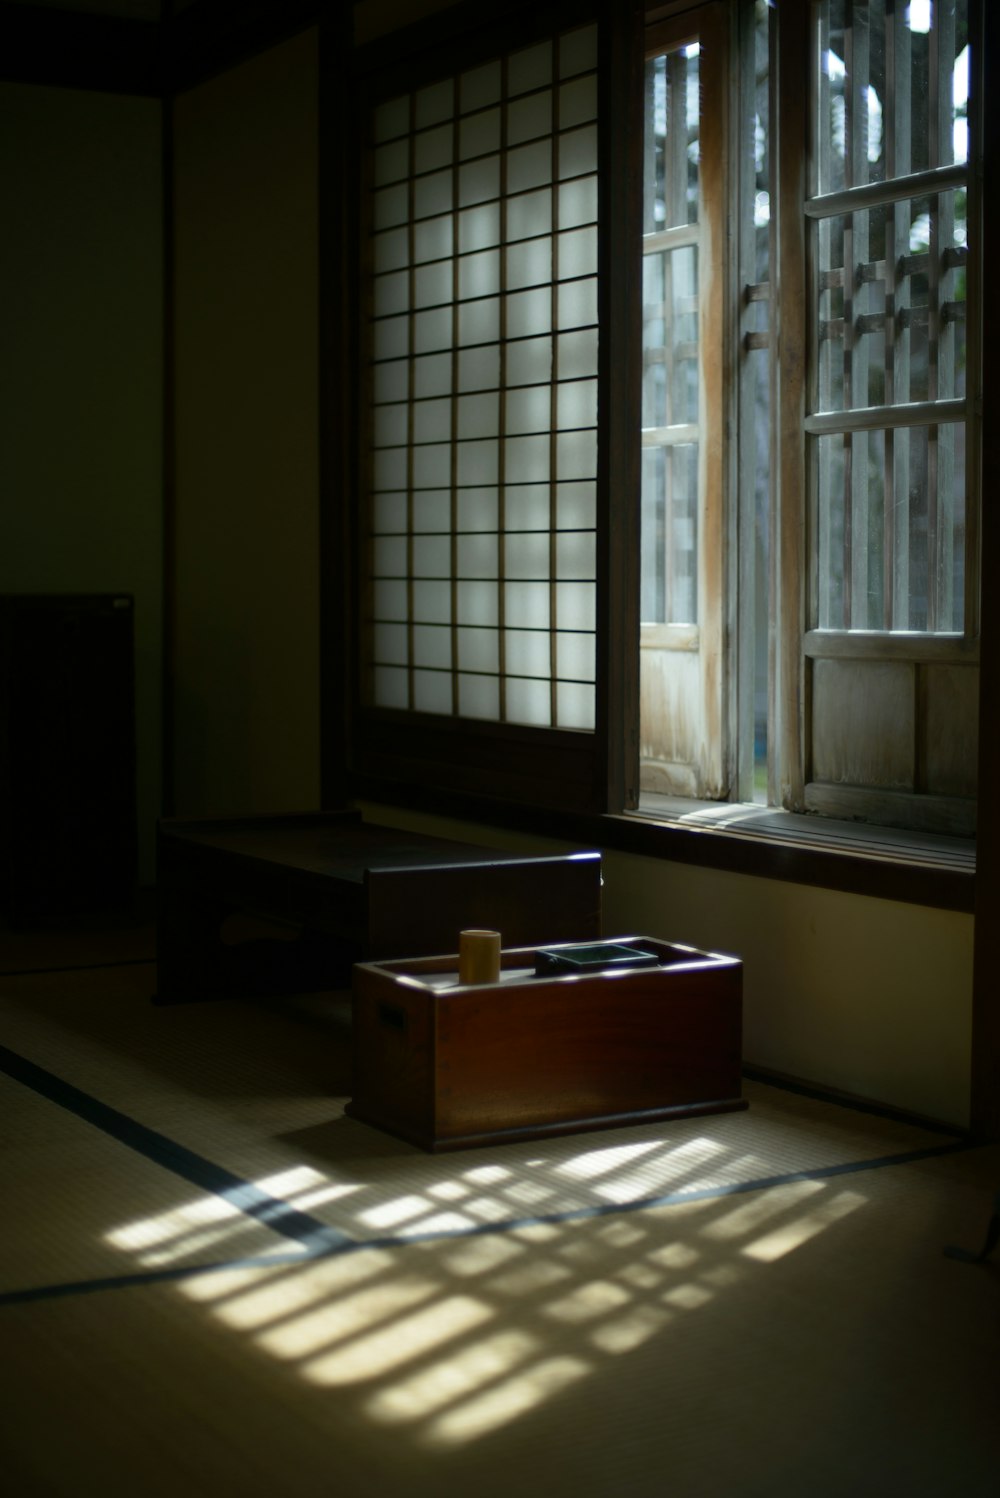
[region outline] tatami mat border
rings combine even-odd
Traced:
[[[622,1203],[598,1204],[459,1228],[395,1234],[371,1239],[352,1239],[163,1135],[141,1124],[7,1048],[0,1045],[0,1071],[197,1187],[220,1197],[239,1210],[301,1246],[301,1251],[229,1259],[213,1264],[191,1265],[0,1292],[0,1307],[172,1282],[239,1268],[269,1269],[372,1250],[394,1250],[437,1241],[468,1239],[638,1212],[761,1191],[795,1182],[822,1180],[898,1166],[975,1149],[979,1142],[965,1137],[886,1155],[713,1186],[676,1191]]]

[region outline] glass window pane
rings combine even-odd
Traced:
[[[500,378],[500,348],[496,344],[480,347],[464,348],[459,352],[458,387],[460,391],[469,391],[498,388]]]
[[[450,669],[452,663],[451,654],[451,631],[449,627],[433,625],[417,625],[412,630],[414,663],[419,666]]]
[[[492,295],[496,295],[500,290],[500,269],[499,250],[493,249],[462,257],[459,261],[459,296],[463,299]]]
[[[511,54],[508,61],[508,96],[512,97],[546,85],[552,81],[552,44],[548,40],[536,45]]]
[[[458,655],[458,663],[461,670],[472,672],[496,672],[499,668],[499,636],[495,629],[460,627],[457,633]]]
[[[460,581],[456,585],[456,601],[457,619],[460,624],[494,627],[498,624],[499,610],[498,587],[486,585],[483,581]]]
[[[457,436],[462,439],[471,438],[485,438],[497,435],[499,428],[499,397],[496,392],[484,394],[460,396],[457,403]]]
[[[450,256],[453,248],[452,219],[450,215],[418,223],[414,227],[414,260],[418,263]]]
[[[504,542],[505,576],[510,579],[544,579],[549,577],[551,572],[550,539],[548,533],[513,533],[507,535]]]
[[[420,356],[413,360],[414,392],[417,397],[449,394],[451,390],[451,377],[452,363],[450,353],[439,353]]]
[[[415,218],[423,218],[451,211],[452,206],[453,180],[452,171],[449,169],[416,179],[413,189]]]
[[[496,440],[460,441],[456,448],[457,470],[457,483],[463,486],[467,485],[478,486],[495,484],[498,477],[498,444]]]
[[[537,239],[530,239],[510,246],[506,252],[507,276],[507,288],[511,291],[529,286],[550,283],[552,275],[551,240],[548,236]]]
[[[498,197],[500,188],[500,157],[495,155],[463,164],[459,170],[459,205],[463,208],[482,203]]]
[[[507,532],[527,530],[548,530],[550,522],[550,486],[546,484],[508,485],[505,490],[504,520]]]
[[[404,665],[408,664],[408,629],[406,625],[381,622],[375,624],[373,632],[374,646],[374,661],[379,664]]]
[[[595,637],[592,633],[572,632],[559,632],[556,637],[556,666],[557,676],[563,679],[583,681],[594,681],[596,676],[595,663],[596,658]]]
[[[407,94],[381,104],[374,109],[373,134],[375,141],[385,141],[405,133],[409,130],[410,120],[410,96]]]
[[[525,629],[507,629],[504,634],[505,666],[507,674],[538,677],[548,679],[551,675],[551,637],[548,631],[533,631]]]
[[[481,531],[496,531],[498,527],[498,497],[496,488],[486,487],[471,487],[458,490],[456,498],[456,524],[458,532]]]
[[[596,536],[594,530],[582,531],[560,531],[556,537],[556,576],[560,581],[589,580],[596,578]]]
[[[566,229],[585,224],[597,223],[597,179],[595,175],[561,183],[558,189],[558,221],[560,229]]]
[[[596,426],[598,390],[597,380],[560,383],[557,388],[557,414],[558,426],[563,429]]]
[[[496,581],[499,575],[498,566],[498,544],[496,535],[471,533],[457,536],[457,575],[464,579],[480,578]]]

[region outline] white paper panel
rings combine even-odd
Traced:
[[[551,676],[551,637],[548,631],[515,630],[509,629],[504,633],[505,664],[507,673],[546,678]]]
[[[550,486],[546,484],[510,485],[505,488],[505,528],[508,532],[527,530],[548,530],[550,523]]]
[[[558,325],[561,330],[597,323],[597,278],[588,278],[580,281],[564,282],[558,286]]]
[[[416,491],[412,499],[413,527],[414,532],[445,532],[450,529],[451,517],[451,495],[448,489]]]
[[[423,173],[435,170],[451,163],[453,158],[453,128],[450,123],[415,135],[414,141],[414,173]]]
[[[560,483],[556,487],[556,503],[557,525],[561,528],[594,528],[596,524],[596,484],[585,482]]]
[[[505,576],[510,580],[525,579],[545,580],[550,576],[551,561],[550,554],[550,539],[548,533],[512,533],[505,536]]]
[[[460,627],[457,632],[458,666],[465,671],[475,671],[496,672],[499,668],[499,638],[496,629]]]
[[[558,273],[561,278],[590,275],[596,275],[598,246],[596,227],[587,227],[560,233],[558,237]]]
[[[462,253],[471,252],[499,245],[501,220],[499,203],[488,203],[479,206],[462,210],[459,215],[459,248]]]
[[[551,239],[546,235],[541,238],[526,240],[508,247],[506,253],[507,275],[507,289],[511,291],[551,281],[552,271]],[[405,287],[406,278],[405,273],[402,278]]]
[[[498,197],[500,188],[500,160],[498,154],[462,165],[459,170],[459,205],[463,208]]]
[[[381,104],[374,109],[374,140],[385,141],[409,131],[410,119],[410,95],[405,95]]]
[[[559,136],[559,168],[558,174],[561,179],[594,172],[597,161],[597,125],[588,125]]]
[[[496,721],[500,716],[499,681],[495,678],[458,674],[459,711],[462,716]]]
[[[458,342],[461,346],[493,342],[499,337],[500,327],[500,303],[496,297],[461,303],[458,308]]]
[[[457,619],[460,624],[488,626],[496,627],[498,620],[498,589],[481,581],[459,581],[456,586],[457,602]]]
[[[448,79],[419,90],[415,97],[415,121],[418,129],[438,123],[452,116],[454,105],[454,80]]]
[[[516,483],[547,480],[550,475],[550,438],[546,436],[526,436],[506,439],[505,471],[507,482]]]
[[[560,580],[594,579],[596,575],[596,536],[592,530],[559,532],[556,537],[556,577]]]
[[[414,351],[419,354],[450,347],[452,342],[452,307],[447,307],[416,313],[413,318],[414,330]]]
[[[507,307],[507,334],[512,338],[535,335],[549,331],[551,327],[551,308],[552,298],[548,287],[511,293],[506,299]]]
[[[498,496],[496,488],[484,487],[460,489],[456,497],[456,523],[458,532],[496,531],[498,527]]]
[[[416,488],[436,488],[450,483],[452,446],[449,442],[431,445],[415,447],[412,454],[412,467],[413,483]]]
[[[453,221],[451,215],[420,222],[414,226],[414,259],[416,263],[447,257],[451,255],[453,248]]]
[[[452,386],[452,362],[450,353],[439,353],[421,356],[413,360],[414,383],[414,393],[416,397],[443,395],[450,393]]]
[[[373,237],[373,262],[376,273],[385,272],[405,267],[409,264],[408,230],[401,227],[383,231]]]
[[[414,273],[414,286],[413,307],[424,308],[451,302],[453,298],[453,265],[451,259],[419,266]]]
[[[375,617],[382,620],[395,620],[402,621],[407,618],[407,607],[408,591],[406,582],[389,579],[376,579],[373,585],[373,597]]]
[[[508,152],[507,161],[507,189],[511,194],[543,186],[553,181],[552,139],[548,137],[540,141],[518,147]]]
[[[511,678],[506,681],[507,720],[531,726],[549,726],[551,722],[550,689],[548,682]]]
[[[413,405],[413,441],[418,444],[433,442],[449,442],[451,437],[451,403],[449,399],[416,400]]]
[[[373,540],[373,569],[376,576],[386,577],[405,576],[407,572],[407,542],[405,537],[392,536],[388,537],[379,536]]]
[[[451,573],[451,538],[447,535],[415,535],[412,540],[413,576],[425,578],[449,578]]]
[[[498,345],[461,349],[459,356],[458,389],[463,392],[497,388],[499,384],[500,372],[500,350]]]
[[[379,360],[404,357],[409,351],[409,320],[405,315],[378,321],[374,324],[373,339],[375,358]]]
[[[374,413],[374,440],[376,448],[405,444],[408,438],[409,403],[397,403],[376,407]]]
[[[506,354],[506,382],[508,387],[550,381],[552,373],[552,340],[550,336],[535,338],[508,344]]]
[[[502,79],[501,64],[497,59],[482,66],[463,73],[459,80],[460,107],[463,113],[498,101],[501,97]]]
[[[452,711],[452,684],[450,674],[445,672],[415,671],[413,675],[414,707],[416,711],[449,715]]]
[[[406,665],[408,661],[408,626],[400,623],[391,624],[382,622],[374,625],[374,656],[376,663],[392,665]]]
[[[560,86],[559,121],[562,129],[584,124],[597,118],[597,82],[596,73],[581,78],[577,78]]]
[[[506,429],[508,433],[515,434],[549,431],[552,425],[551,394],[551,384],[511,389],[506,396]]]
[[[498,577],[498,555],[497,536],[489,534],[474,533],[458,535],[457,540],[457,575],[463,579],[480,578],[495,581]]]
[[[415,180],[413,188],[414,200],[414,213],[417,218],[424,218],[450,211],[453,205],[453,179],[451,170],[447,169]]]
[[[463,119],[460,126],[460,156],[462,160],[495,152],[499,149],[501,141],[501,114],[498,108],[486,110]]]
[[[597,437],[596,430],[583,430],[578,432],[560,433],[556,439],[556,456],[557,476],[560,480],[595,477],[597,469]]]
[[[496,484],[498,476],[498,442],[494,439],[459,442],[457,446],[457,483],[462,486],[469,485],[477,486]]]
[[[552,42],[546,41],[511,54],[508,60],[508,97],[541,87],[551,82],[553,69]]]
[[[405,399],[408,392],[409,363],[405,360],[392,363],[387,363],[376,365],[373,372],[373,395],[376,402],[384,402]]]
[[[566,380],[584,376],[596,376],[598,371],[598,331],[595,327],[579,331],[560,334],[557,340],[558,362],[558,371],[560,379]]]
[[[373,154],[373,181],[378,188],[406,178],[409,174],[409,140],[405,138],[377,147]]]
[[[507,240],[512,241],[548,233],[552,226],[552,189],[547,187],[516,197],[510,198],[507,204]]]
[[[555,585],[557,622],[560,629],[596,630],[596,606],[595,589],[591,583],[579,582],[568,583],[560,582]]]
[[[462,395],[457,402],[457,436],[462,439],[478,439],[496,436],[498,432],[499,416],[499,396],[495,393],[473,395]]]
[[[407,497],[404,491],[373,494],[372,517],[373,529],[376,534],[388,534],[405,532],[407,528]]]
[[[508,144],[513,146],[550,133],[552,124],[552,90],[546,90],[509,103],[507,115],[507,134]]]
[[[374,457],[374,486],[376,490],[394,490],[405,489],[407,482],[406,449],[393,448],[376,450]]]
[[[568,182],[561,183],[558,189],[558,226],[563,229],[589,223],[596,223],[598,214],[597,176],[587,176]]]
[[[436,623],[451,623],[451,586],[446,582],[417,580],[412,583],[413,607],[413,618],[415,622]]]
[[[418,625],[413,628],[413,658],[416,665],[424,667],[436,667],[448,670],[452,666],[451,633],[450,626]]]
[[[505,615],[507,620],[529,628],[547,629],[550,622],[550,592],[548,582],[507,582],[504,587]]]
[[[557,387],[557,423],[560,428],[574,428],[596,425],[598,386],[596,380],[561,382]]]
[[[374,694],[375,704],[381,707],[405,709],[408,705],[408,682],[406,669],[387,666],[379,666],[374,669]]]
[[[556,673],[559,678],[586,681],[594,681],[596,652],[595,637],[592,633],[561,632],[556,635]]]
[[[559,38],[559,72],[562,77],[596,67],[598,58],[598,27],[592,24],[565,34]]]
[[[463,299],[485,296],[497,295],[500,290],[500,269],[499,250],[492,249],[462,257],[459,262],[459,296]]]
[[[593,687],[572,682],[557,682],[556,688],[557,706],[557,726],[562,728],[592,731],[595,725],[595,695]]]
[[[376,231],[386,229],[405,222],[408,214],[408,190],[405,184],[381,189],[374,194],[373,209],[373,224]]]

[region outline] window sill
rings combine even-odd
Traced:
[[[586,847],[619,851],[685,864],[969,913],[975,908],[975,844],[970,840],[895,830],[754,806],[693,802],[662,797],[654,809],[648,796],[641,811],[598,815],[536,806],[406,784],[368,775],[352,775],[348,793],[360,799],[547,837]]]
[[[971,913],[974,908],[976,855],[974,840],[938,834],[924,833],[791,812],[755,804],[700,802],[647,794],[640,810],[604,819],[622,825],[623,840],[635,851],[679,861]]]

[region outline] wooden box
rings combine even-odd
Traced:
[[[742,965],[739,959],[640,937],[614,939],[657,954],[658,966],[636,969],[604,969],[584,975],[535,977],[535,947],[504,950],[499,983],[460,987],[457,956],[426,957],[356,965],[353,980],[354,1082],[348,1114],[431,1151],[741,1108]]]

